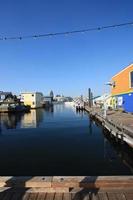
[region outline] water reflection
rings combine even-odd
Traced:
[[[5,130],[8,129],[12,129],[29,128],[35,128],[39,127],[40,123],[45,119],[45,116],[52,115],[53,115],[54,109],[54,107],[52,106],[44,109],[43,108],[37,109],[31,109],[30,112],[26,113],[0,113],[0,133]]]
[[[91,118],[89,120],[89,134],[92,135],[92,124],[93,122]]]
[[[133,174],[133,148],[129,147],[126,143],[122,144],[117,142],[116,141],[115,137],[110,137],[110,136],[106,131],[102,132],[104,133],[104,159],[107,160],[108,158],[109,162],[110,162],[114,163],[112,162],[117,159],[117,157],[127,166],[132,174]]]
[[[1,114],[0,116],[0,136],[2,131],[1,124]]]
[[[18,113],[18,114],[1,113],[0,116],[0,125],[1,133],[3,129],[16,129],[17,125],[21,120],[21,118],[23,114]]]
[[[84,113],[86,113],[82,110],[76,110],[76,114],[80,116],[81,116],[82,119],[84,117]]]
[[[20,127],[23,128],[36,128],[40,125],[39,124],[43,119],[43,109],[34,109],[29,112],[31,113],[25,113],[21,119],[21,123]]]

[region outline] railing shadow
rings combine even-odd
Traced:
[[[96,184],[96,181],[98,177],[96,176],[89,176],[85,177],[79,184],[79,188],[80,187],[82,188],[77,192],[76,192],[72,198],[72,200],[80,200],[84,199],[83,200],[87,199],[91,200],[94,199],[97,194],[99,190],[99,189]]]
[[[34,177],[12,177],[8,179],[7,179],[5,183],[3,191],[0,191],[0,200],[7,199],[23,200],[26,197],[27,200],[28,198],[28,195],[30,195],[30,192],[27,192],[30,188],[27,187],[26,183],[27,181],[32,179]],[[99,190],[99,189],[96,182],[98,177],[96,176],[86,176],[84,179],[79,182],[79,187],[77,192],[71,193],[72,195],[72,200],[83,200],[87,199],[92,200],[96,197]],[[25,196],[26,194],[27,196]]]
[[[33,178],[31,177],[12,177],[7,180],[6,181],[4,187],[1,189],[0,194],[0,200],[7,199],[13,199],[11,198],[18,200],[22,200],[24,196],[26,193],[30,188],[27,188],[26,185],[26,181],[30,180]]]

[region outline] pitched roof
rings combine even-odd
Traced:
[[[120,71],[112,77],[112,78],[118,75],[130,67],[133,66],[133,63],[129,65]]]

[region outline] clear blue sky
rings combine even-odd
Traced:
[[[48,94],[51,89],[56,93],[73,96],[83,94],[83,95],[87,94],[87,88],[91,87],[95,95],[103,94],[103,86],[105,82],[109,81],[112,76],[127,65],[133,62],[133,26],[125,27],[100,31],[96,31],[83,34],[79,34],[68,36],[61,36],[37,39],[27,39],[19,41],[0,41],[0,90],[9,91],[16,93],[26,90],[29,91],[41,91],[45,94]],[[40,34],[52,32],[67,31],[71,30],[116,24],[133,21],[133,0],[22,0],[0,0],[0,36],[10,36],[25,35]]]

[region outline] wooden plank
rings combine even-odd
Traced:
[[[72,195],[73,199],[77,199],[76,198],[84,200],[91,200],[93,199],[91,198],[96,199],[98,198],[94,196],[97,196],[98,190],[96,189],[87,189],[79,188],[75,188],[70,191],[70,192]]]
[[[79,183],[86,177],[82,176],[75,176],[77,177],[71,176],[54,176],[53,179],[52,183],[52,187],[68,187],[70,188],[75,187],[79,187]]]
[[[48,176],[34,176],[36,177],[28,176],[20,176],[16,177],[6,176],[1,176],[0,179],[0,187],[6,187],[4,186],[9,187],[51,187],[51,184],[53,177],[51,176],[52,177]]]
[[[22,199],[25,193],[20,191],[16,192],[18,191],[14,192],[11,200],[18,200]]]
[[[91,191],[87,189],[88,190],[84,189],[82,189],[78,192],[75,193],[78,194],[79,194],[79,198],[83,200],[89,200],[90,198],[90,193]],[[94,191],[93,190],[93,192],[94,192]]]
[[[71,193],[63,193],[63,200],[72,200],[71,195]]]
[[[3,199],[5,195],[5,193],[3,192],[1,193],[0,194],[0,200],[4,200]]]
[[[124,194],[126,198],[126,200],[133,200],[133,191],[130,193],[124,192]]]
[[[97,193],[90,193],[89,196],[90,200],[99,200]]]
[[[97,177],[91,176],[87,176],[89,177],[83,178],[85,179],[80,182],[80,187],[89,188],[99,188],[114,187],[118,188],[121,187],[126,188],[133,187],[133,176],[105,176],[107,177],[103,176],[99,176]]]
[[[46,194],[47,193],[41,192],[40,194],[39,192],[36,200],[45,200]]]
[[[80,193],[72,193],[72,200],[81,200],[81,196]]]
[[[47,188],[47,189],[52,187],[53,188],[65,187],[70,188],[81,187],[92,188],[111,187],[117,187],[115,188],[121,187],[126,188],[133,187],[133,176],[89,176],[75,176],[77,177],[70,176],[64,177],[60,176],[56,177],[43,177],[40,176],[36,177],[0,177],[0,187],[16,187],[25,188],[29,187],[36,188]]]
[[[118,200],[115,193],[107,193],[108,200]]]
[[[4,195],[2,199],[3,200],[10,200],[12,198],[13,194],[14,193],[10,192],[6,191],[5,193],[4,191]]]
[[[62,200],[63,198],[63,193],[55,193],[55,195],[54,200]]]
[[[107,193],[105,192],[100,193],[102,192],[98,193],[99,200],[108,200]]]
[[[55,188],[51,187],[49,188],[31,188],[26,192],[28,192],[32,193],[30,192],[34,193],[32,192],[37,193],[35,192],[42,193],[40,192],[49,193],[68,193],[69,192],[69,188],[65,187],[56,187],[58,188],[54,187]]]
[[[55,193],[47,193],[46,196],[45,200],[55,200],[54,197],[55,197]]]
[[[119,192],[121,193],[116,193],[117,200],[126,200],[126,198],[124,194],[125,193]]]
[[[29,200],[30,193],[25,193],[22,198],[22,200]]]
[[[38,193],[30,193],[29,199],[27,200],[36,200],[38,195]]]
[[[90,200],[90,196],[89,193],[83,193],[85,194],[81,194],[81,199],[84,200]]]
[[[133,192],[133,188],[125,188],[121,187],[123,188],[99,188],[98,193],[102,192],[100,193],[106,193],[110,192],[115,193],[122,193],[120,192],[125,193],[132,193]]]

